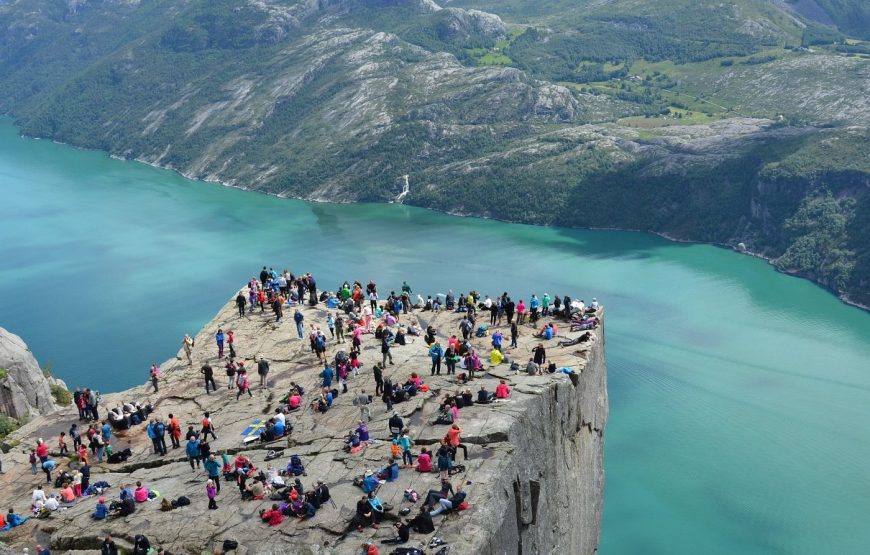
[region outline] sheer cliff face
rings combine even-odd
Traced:
[[[51,412],[58,408],[51,393],[50,384],[33,356],[22,339],[0,327],[0,414],[19,419]]]
[[[604,329],[599,329],[597,343],[588,353],[588,361],[575,386],[569,380],[531,385],[516,385],[515,392],[536,394],[525,399],[515,411],[514,423],[508,430],[505,439],[512,449],[512,456],[504,458],[493,474],[496,478],[487,509],[482,510],[481,521],[491,520],[477,546],[476,552],[489,555],[554,553],[593,554],[598,550],[604,487],[604,431],[608,414],[608,404],[604,350]]]

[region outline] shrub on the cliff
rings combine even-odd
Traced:
[[[16,420],[12,418],[8,417],[4,415],[0,415],[0,440],[4,439],[8,435],[19,427],[20,427],[20,423]]]
[[[0,379],[5,379],[7,376],[8,378],[8,371],[4,368],[0,368]]]
[[[72,393],[62,386],[58,384],[52,384],[50,387],[51,393],[56,403],[62,406],[69,406],[72,402]]]

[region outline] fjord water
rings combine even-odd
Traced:
[[[23,337],[41,362],[49,363],[68,384],[115,390],[146,381],[148,364],[174,356],[183,333],[197,331],[262,264],[314,272],[323,287],[351,278],[372,279],[395,288],[404,280],[423,295],[472,287],[492,294],[507,290],[523,297],[531,292],[600,298],[607,307],[607,344],[611,413],[606,435],[606,491],[601,554],[865,553],[870,545],[870,481],[867,464],[870,458],[870,314],[849,307],[808,282],[778,274],[762,261],[708,246],[675,244],[646,234],[539,228],[452,217],[403,206],[306,204],[187,180],[173,173],[43,141],[18,138],[11,124],[0,122],[0,324]]]

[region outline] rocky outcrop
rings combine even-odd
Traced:
[[[20,337],[0,327],[0,413],[15,419],[26,419],[30,417],[51,412],[58,408],[52,395],[51,386],[54,382],[44,374],[33,355]]]
[[[196,336],[191,367],[182,353],[163,364],[158,393],[149,384],[103,397],[102,411],[131,399],[155,404],[154,417],[178,416],[182,429],[198,427],[203,411],[210,411],[220,439],[211,441],[212,452],[245,453],[260,469],[283,468],[292,453],[301,456],[307,474],[299,477],[306,488],[323,479],[332,492],[332,502],[322,506],[312,520],[287,519],[275,528],[259,522],[258,511],[271,505],[272,501],[242,501],[234,483],[223,482],[217,510],[207,511],[202,471],[192,471],[182,447],[156,456],[142,426],[116,432],[111,441],[116,449],[129,447],[133,454],[124,464],[92,464],[91,481],[107,480],[111,485],[106,497],[116,498],[120,487],[140,481],[166,498],[189,497],[193,505],[162,513],[158,503],[141,503],[133,515],[95,523],[90,517],[96,500],[87,497],[46,520],[34,520],[7,535],[11,544],[50,543],[52,551],[83,552],[98,548],[102,537],[110,532],[121,546],[128,546],[136,533],[173,552],[209,553],[225,539],[239,541],[239,553],[356,554],[362,541],[380,541],[393,535],[391,523],[404,506],[416,513],[421,504],[404,501],[402,492],[410,486],[422,495],[438,486],[438,475],[403,468],[397,481],[383,484],[378,493],[382,500],[395,506],[382,527],[359,532],[349,524],[362,493],[352,482],[368,469],[382,468],[390,456],[387,420],[391,413],[378,399],[372,406],[371,443],[358,453],[348,454],[342,448],[342,437],[356,426],[361,413],[351,400],[359,391],[375,392],[371,366],[382,359],[379,344],[370,334],[363,337],[360,376],[349,376],[349,394],[341,394],[326,415],[315,412],[308,406],[319,386],[320,365],[306,341],[298,341],[290,310],[279,324],[269,312],[254,312],[240,318],[231,302]],[[456,456],[466,471],[452,478],[453,485],[467,488],[469,509],[435,518],[435,534],[411,534],[409,546],[425,548],[433,535],[448,541],[451,554],[573,553],[591,555],[597,551],[603,492],[603,431],[608,416],[603,328],[597,329],[588,343],[563,348],[546,341],[548,359],[575,372],[530,376],[510,371],[509,364],[486,365],[486,375],[463,385],[450,375],[430,376],[428,350],[420,337],[409,337],[408,345],[395,345],[384,376],[403,383],[414,370],[422,376],[430,389],[396,406],[415,443],[415,455],[424,445],[434,450],[448,428],[432,424],[441,399],[468,387],[475,393],[482,384],[491,392],[502,378],[512,389],[510,398],[490,404],[461,408],[459,422],[468,457]],[[31,476],[26,453],[37,437],[52,438],[78,416],[69,408],[32,421],[10,437],[16,446],[4,459],[5,474],[0,476],[0,496],[20,512],[26,512],[33,486],[45,477]],[[292,380],[307,387],[303,409],[287,416],[294,429],[290,437],[265,445],[244,445],[241,434],[253,422],[271,415]],[[228,389],[222,362],[217,359],[213,333],[219,328],[235,331],[237,356],[252,368],[253,395],[237,399],[235,390]],[[419,312],[402,316],[403,323],[435,327],[442,346],[458,329],[459,314]],[[532,326],[521,326],[518,348],[506,349],[507,355],[524,365],[536,340]],[[215,370],[219,390],[206,394],[199,369],[207,361]],[[258,388],[255,359],[262,353],[271,363],[267,388]],[[325,327],[325,309],[304,308],[305,324]],[[473,346],[483,355],[489,352],[490,337],[472,338]],[[327,357],[350,346],[329,341]],[[270,449],[281,453],[273,460],[265,460]],[[579,335],[561,332],[562,338]]]

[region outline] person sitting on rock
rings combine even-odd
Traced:
[[[94,511],[91,516],[94,520],[101,520],[106,519],[109,513],[109,509],[107,505],[104,497],[100,497]]]
[[[382,544],[391,545],[403,544],[409,542],[411,526],[407,520],[403,522],[399,521],[394,523],[397,535],[393,538],[381,541]]]
[[[481,384],[477,397],[477,404],[490,404],[495,394],[487,391],[485,385]]]
[[[346,436],[344,442],[344,452],[356,453],[361,447],[361,442],[359,434],[356,431],[350,430]]]
[[[316,485],[314,489],[314,494],[313,501],[318,508],[324,504],[331,499],[329,488],[326,486],[322,480],[317,480]]]
[[[149,492],[148,488],[142,485],[141,481],[137,481],[136,484],[137,488],[134,490],[133,495],[134,499],[137,503],[141,503],[147,501]]]
[[[386,511],[385,507],[380,499],[375,492],[371,492],[367,494],[369,503],[372,508],[372,514],[374,523],[380,523],[383,519],[384,515]]]
[[[424,505],[421,509],[419,514],[410,521],[411,528],[416,532],[423,534],[428,534],[434,532],[435,530],[434,524],[427,508]]]
[[[354,521],[357,527],[357,532],[362,532],[364,528],[370,526],[374,528],[378,528],[377,524],[374,519],[373,509],[369,503],[367,495],[363,495],[357,503]]]
[[[422,447],[420,453],[417,457],[416,472],[432,472],[432,462],[431,455],[426,447]]]
[[[364,475],[361,485],[363,492],[367,494],[376,491],[380,486],[380,482],[378,478],[371,470],[367,470]]]
[[[377,473],[377,477],[381,480],[388,482],[392,482],[398,480],[399,474],[399,466],[396,458],[391,458],[387,460],[387,465],[381,470]]]
[[[271,508],[267,510],[261,510],[260,517],[263,522],[267,522],[271,526],[277,526],[283,522],[283,515],[279,508],[277,504],[273,504]]]
[[[355,431],[359,436],[360,442],[364,444],[369,443],[370,437],[368,426],[364,421],[358,419],[358,426]]]
[[[495,397],[499,399],[507,399],[510,394],[510,390],[505,380],[501,378],[500,382],[496,388]]]
[[[295,411],[299,409],[301,405],[302,398],[300,394],[297,389],[292,390],[287,402],[289,411]]]
[[[431,424],[435,425],[452,424],[454,421],[454,414],[449,404],[443,404],[440,411],[435,421]]]

